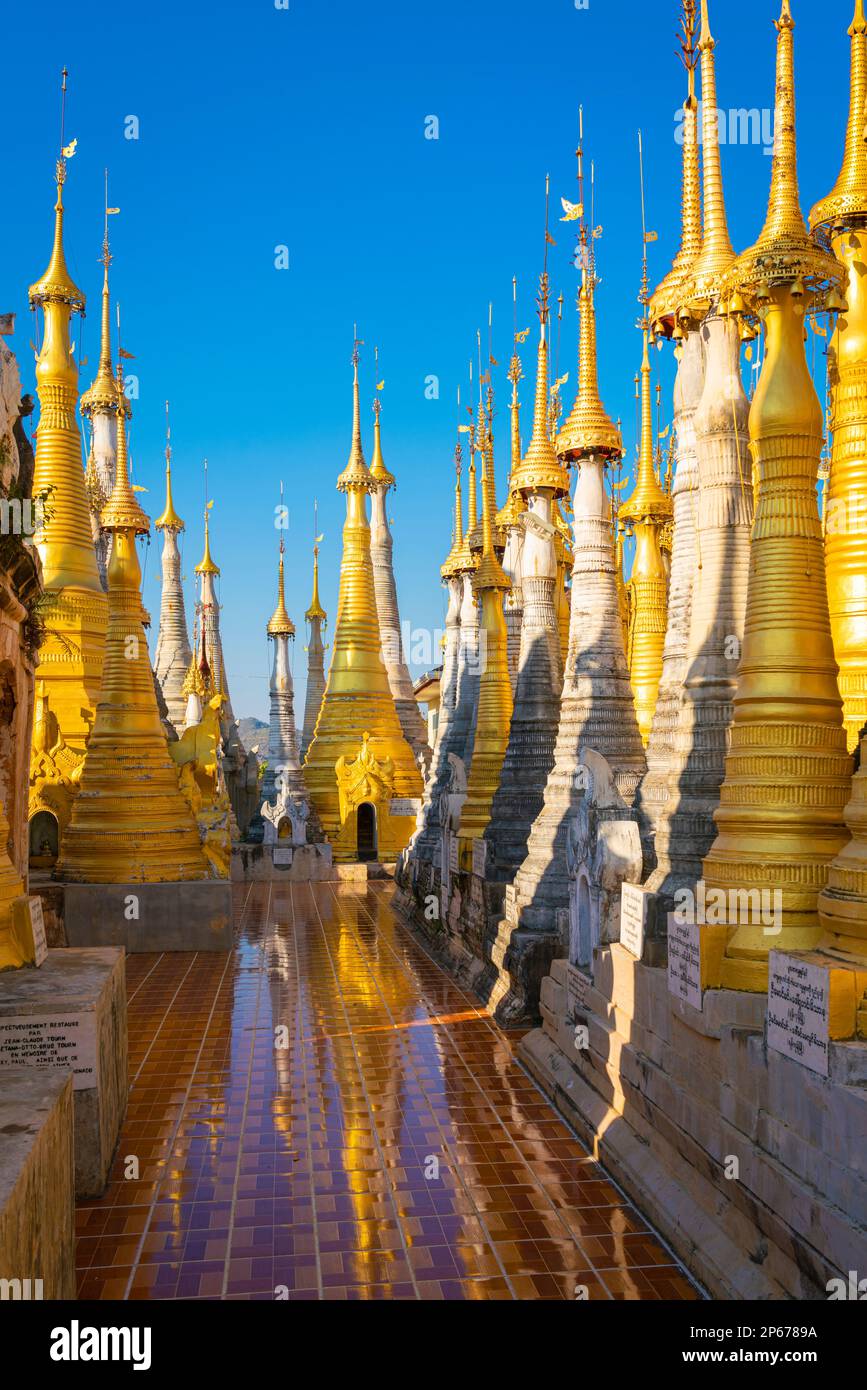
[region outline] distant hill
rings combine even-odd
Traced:
[[[258,756],[260,761],[267,759],[269,736],[269,725],[253,717],[238,719],[239,735],[245,748],[250,751],[254,745],[258,745]]]

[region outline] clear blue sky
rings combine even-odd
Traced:
[[[236,714],[267,718],[269,654],[264,629],[275,599],[277,537],[272,519],[281,476],[288,491],[287,603],[299,629],[295,655],[299,723],[303,699],[303,613],[309,601],[313,497],[320,498],[323,604],[335,615],[343,502],[333,485],[350,448],[352,322],[365,342],[362,369],[363,420],[369,457],[374,343],[381,349],[384,454],[400,485],[391,506],[401,613],[416,629],[437,629],[445,611],[437,571],[449,542],[456,393],[493,299],[500,495],[507,463],[506,369],[510,350],[512,275],[519,276],[519,327],[529,326],[542,249],[544,175],[551,172],[553,217],[562,195],[574,200],[578,104],[585,109],[585,149],[597,165],[601,385],[606,403],[634,443],[633,376],[641,357],[636,322],[640,240],[636,129],[644,130],[653,282],[666,272],[677,243],[680,151],[674,137],[685,82],[675,54],[676,0],[588,0],[439,0],[438,5],[290,0],[286,11],[267,0],[71,5],[47,0],[9,15],[2,133],[7,196],[0,310],[17,310],[16,349],[26,386],[34,386],[26,286],[43,271],[50,251],[59,69],[70,68],[66,137],[79,139],[67,184],[69,266],[90,300],[83,331],[84,387],[92,380],[97,350],[103,167],[110,167],[114,284],[141,387],[131,434],[136,473],[152,516],[162,509],[164,399],[172,401],[177,506],[186,520],[187,596],[201,551],[201,459],[208,456],[214,496],[213,551],[222,569],[223,631]],[[853,0],[795,0],[801,198],[805,208],[831,185],[839,168],[848,95],[848,28]],[[773,108],[776,0],[711,0],[721,108]],[[754,239],[763,220],[771,162],[761,144],[740,143],[722,152],[730,225],[737,250]],[[566,297],[558,371],[570,371],[567,405],[575,387],[576,323],[570,228],[553,223],[552,288]],[[157,619],[159,536],[148,553],[144,600]],[[657,359],[670,412],[671,353]],[[290,269],[274,269],[275,246],[289,247]],[[439,400],[425,399],[425,378],[439,377]],[[140,119],[140,139],[124,138],[128,115]],[[439,119],[439,140],[423,138],[429,115]]]

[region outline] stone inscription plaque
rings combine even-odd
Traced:
[[[828,970],[782,952],[771,951],[769,962],[767,1038],[769,1047],[792,1058],[816,1073],[827,1077],[829,1066],[829,1001],[830,975]]]
[[[620,929],[620,944],[637,959],[642,959],[647,911],[648,894],[646,890],[637,885],[623,882],[621,890]]]
[[[567,1003],[570,1014],[574,1014],[576,1009],[583,1010],[586,1006],[588,990],[592,987],[592,980],[576,966],[569,964],[567,968]]]
[[[697,923],[679,923],[672,912],[668,917],[668,988],[670,993],[698,1010],[702,1010],[702,998],[700,964],[700,929]]]

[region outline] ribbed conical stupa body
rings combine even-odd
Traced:
[[[683,343],[678,315],[684,287],[692,273],[702,245],[702,213],[699,165],[698,108],[695,93],[694,9],[685,14],[684,58],[688,74],[688,94],[683,106],[682,145],[681,242],[671,268],[651,298],[650,320],[664,336],[678,338],[672,429],[675,437],[675,467],[671,491],[673,519],[666,630],[658,695],[647,746],[647,773],[641,783],[636,799],[651,831],[669,795],[674,764],[673,747],[686,670],[687,650],[696,561],[695,513],[698,478],[694,418],[704,381],[704,357],[700,335],[691,333]]]
[[[349,463],[338,480],[338,489],[347,495],[337,619],[326,688],[313,739],[308,747],[304,774],[310,797],[338,863],[356,860],[362,852],[388,859],[405,847],[415,824],[415,816],[391,815],[391,799],[421,798],[421,775],[401,727],[381,651],[366,500],[374,484],[362,454],[356,365],[354,384],[353,440]]]
[[[525,857],[531,826],[538,814],[553,761],[563,677],[555,587],[559,578],[554,509],[557,500],[568,488],[568,475],[548,436],[547,277],[543,276],[533,431],[528,449],[511,481],[527,502],[521,563],[522,614],[521,639],[508,742],[485,836],[487,843],[487,877],[510,882]]]
[[[480,601],[479,638],[481,658],[472,748],[472,757],[467,780],[467,796],[462,808],[459,827],[459,861],[462,869],[470,871],[473,866],[474,842],[482,838],[490,819],[492,803],[499,781],[508,740],[513,706],[512,690],[508,667],[507,634],[502,597],[511,587],[494,550],[494,520],[496,512],[495,484],[493,476],[493,449],[483,456],[482,492],[483,504],[481,554],[473,578],[473,590]]]
[[[623,627],[620,618],[611,510],[604,477],[610,461],[620,459],[623,451],[619,432],[604,408],[598,386],[593,272],[585,269],[580,299],[579,388],[573,409],[556,439],[557,453],[578,468],[573,504],[574,532],[570,633],[553,764],[546,783],[543,804],[532,826],[526,856],[515,878],[513,922],[531,930],[557,932],[559,915],[569,908],[569,885],[566,847],[569,828],[584,794],[579,753],[587,745],[608,759],[620,793],[630,800],[646,767],[625,656]]]
[[[630,618],[627,656],[639,727],[645,746],[649,738],[659,690],[667,622],[667,600],[668,578],[660,546],[660,529],[673,513],[671,499],[662,490],[655,474],[654,460],[648,329],[645,319],[641,373],[641,438],[636,483],[633,493],[620,509],[620,522],[628,521],[634,531],[635,549],[629,582]]]
[[[463,591],[460,563],[463,534],[461,478],[461,448],[459,443],[455,450],[456,476],[452,545],[440,572],[448,593],[443,663],[440,681],[440,699],[436,738],[426,781],[419,829],[411,843],[412,857],[421,862],[430,862],[433,858],[443,830],[442,798],[447,794],[453,768],[448,755],[462,756],[465,741],[455,720],[457,706],[461,633],[461,607]]]
[[[99,696],[107,619],[107,602],[99,577],[81,459],[81,439],[76,416],[79,373],[70,346],[70,315],[84,310],[84,298],[69,275],[64,256],[62,191],[65,179],[65,163],[59,161],[54,246],[48,270],[29,290],[31,305],[42,305],[44,318],[43,339],[36,366],[37,388],[41,405],[32,495],[45,498],[46,519],[37,542],[46,594],[41,613],[46,635],[40,649],[36,678],[43,682],[63,737],[71,749],[82,753]]]
[[[278,578],[278,598],[277,605],[268,625],[268,637],[274,644],[273,664],[269,687],[270,702],[268,755],[266,769],[262,779],[261,791],[265,801],[272,801],[280,788],[292,793],[304,795],[305,791],[301,770],[294,710],[294,687],[292,677],[289,644],[295,634],[295,629],[286,609],[283,549],[281,544]]]
[[[395,484],[395,479],[385,466],[382,453],[379,402],[376,401],[374,432],[374,452],[370,470],[375,486],[371,494],[371,557],[373,568],[375,593],[383,655],[395,704],[404,734],[416,757],[429,762],[431,749],[428,743],[426,725],[416,701],[405,655],[393,563],[393,541],[387,513],[388,494]]]
[[[720,979],[723,987],[766,990],[769,950],[810,949],[820,937],[816,898],[827,880],[829,864],[848,838],[842,812],[849,797],[851,766],[846,743],[829,620],[822,537],[815,488],[822,437],[822,413],[805,358],[804,312],[813,297],[823,303],[826,286],[839,284],[843,268],[809,239],[798,201],[795,140],[792,20],[786,0],[778,25],[776,131],[768,215],[759,241],[738,258],[725,280],[722,292],[763,310],[765,358],[748,420],[758,483],[745,626],[729,751],[716,819],[718,835],[702,866],[707,889],[737,894],[765,888],[779,895],[773,935],[749,915],[729,914],[729,934]]]
[[[701,875],[701,861],[715,838],[714,814],[723,777],[744,625],[753,509],[747,430],[748,407],[739,368],[740,345],[736,325],[719,314],[720,289],[734,256],[729,240],[721,174],[715,95],[715,50],[705,3],[700,41],[705,162],[704,205],[705,241],[687,294],[693,305],[681,318],[689,324],[681,366],[693,352],[702,358],[701,394],[692,414],[697,473],[693,502],[694,560],[690,577],[691,597],[683,684],[666,776],[668,794],[654,818],[656,867],[648,885],[667,894],[679,887],[692,886]]]
[[[100,351],[97,375],[89,389],[82,394],[80,406],[82,416],[89,418],[91,430],[91,445],[85,477],[85,483],[90,509],[91,527],[102,589],[107,589],[107,568],[111,539],[110,534],[102,530],[100,520],[101,511],[114,487],[117,449],[117,418],[119,410],[124,410],[128,419],[131,415],[131,409],[123,387],[115,380],[111,347],[109,269],[110,257],[107,230],[103,246],[104,277],[102,294]]]
[[[171,462],[167,457],[166,478],[166,507],[154,525],[163,531],[162,582],[159,631],[155,656],[154,669],[166,706],[171,724],[179,731],[186,721],[187,696],[184,692],[184,683],[193,656],[188,635],[181,571],[181,557],[177,540],[185,525],[174,508],[171,487]]]
[[[864,500],[867,495],[867,233],[867,145],[864,134],[867,99],[867,29],[862,0],[858,0],[849,33],[851,41],[850,107],[842,170],[833,190],[811,210],[810,225],[829,237],[832,250],[848,270],[843,292],[848,308],[839,316],[828,354],[831,407],[832,453],[824,500],[825,553],[830,617],[849,749],[854,749],[867,719],[867,517]]]
[[[128,482],[124,418],[120,414],[116,482],[101,521],[113,536],[108,572],[109,612],[102,691],[69,824],[64,835],[55,875],[63,881],[118,884],[206,879],[209,874],[194,816],[181,791],[160,718],[142,621],[141,570],[136,549],[136,536],[148,531],[148,522]]]
[[[318,543],[314,546],[313,591],[311,603],[305,615],[309,630],[307,646],[307,668],[304,715],[300,754],[303,762],[306,758],[308,747],[312,740],[323,699],[326,685],[324,662],[325,646],[323,642],[323,633],[328,616],[320,603],[318,565]]]

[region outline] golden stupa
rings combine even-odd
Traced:
[[[337,863],[366,858],[392,859],[407,843],[415,826],[415,814],[392,814],[392,801],[421,798],[422,780],[411,749],[402,731],[382,654],[375,596],[366,498],[376,484],[365,461],[361,441],[358,372],[358,343],[353,350],[353,432],[349,462],[337,481],[338,490],[347,494],[337,619],[326,688],[312,740],[307,749],[303,775],[312,801]]]
[[[667,623],[667,574],[660,543],[661,530],[674,514],[672,500],[662,489],[655,472],[649,349],[649,323],[646,289],[643,295],[645,316],[642,322],[643,350],[641,370],[641,434],[636,482],[632,495],[619,507],[619,522],[632,528],[635,539],[635,552],[628,586],[629,618],[627,657],[639,728],[645,747],[649,739],[662,671],[663,653]]]
[[[472,757],[467,784],[467,796],[462,808],[458,831],[460,868],[472,871],[474,841],[481,839],[490,820],[492,803],[498,784],[509,737],[513,704],[512,688],[508,664],[506,621],[503,608],[503,599],[511,585],[495,552],[496,489],[493,474],[493,449],[487,430],[481,451],[483,460],[482,485],[481,551],[473,576],[474,592],[481,603],[479,634],[479,655],[480,669]],[[471,462],[470,475],[470,513],[467,533],[460,563],[464,571],[473,564],[470,559],[476,516],[475,471]]]
[[[824,497],[825,555],[830,618],[849,749],[854,749],[867,719],[867,521],[863,510],[867,489],[867,286],[864,267],[867,262],[867,144],[864,137],[867,118],[867,23],[862,0],[858,0],[849,32],[851,43],[850,106],[842,169],[833,190],[810,211],[810,222],[848,271],[842,292],[846,302],[829,345],[828,362],[831,397],[831,428],[833,439],[829,475]]]
[[[149,533],[149,522],[129,482],[125,414],[118,412],[118,447],[115,487],[101,517],[102,527],[113,536],[108,571],[109,614],[102,690],[69,825],[64,836],[55,874],[61,881],[118,884],[204,879],[210,876],[193,814],[179,789],[177,769],[170,755],[160,716],[142,621],[141,574],[135,537]]]
[[[83,752],[99,695],[107,619],[107,600],[100,581],[81,460],[81,439],[76,414],[78,398],[78,368],[70,346],[70,323],[73,312],[84,313],[85,297],[73,281],[66,264],[63,239],[63,191],[68,167],[64,155],[57,160],[54,245],[47,271],[28,289],[31,307],[43,307],[43,339],[35,370],[40,406],[32,496],[45,499],[45,521],[36,543],[42,564],[45,599],[40,612],[45,631],[36,676],[43,683],[65,743],[74,751]]]
[[[797,183],[792,19],[788,0],[784,0],[777,26],[776,131],[767,219],[757,243],[739,256],[724,279],[722,292],[729,314],[757,316],[764,325],[765,356],[749,417],[750,444],[758,479],[745,626],[729,751],[716,819],[718,835],[702,866],[708,892],[721,889],[739,910],[729,911],[727,943],[719,983],[726,987],[765,991],[770,950],[811,950],[821,934],[816,899],[827,881],[829,864],[848,838],[842,812],[850,796],[851,778],[831,634],[816,480],[822,441],[822,413],[805,356],[804,315],[808,309],[834,309],[845,269],[810,238],[800,208]],[[745,894],[764,889],[778,894],[771,931],[750,912],[739,912]]]

